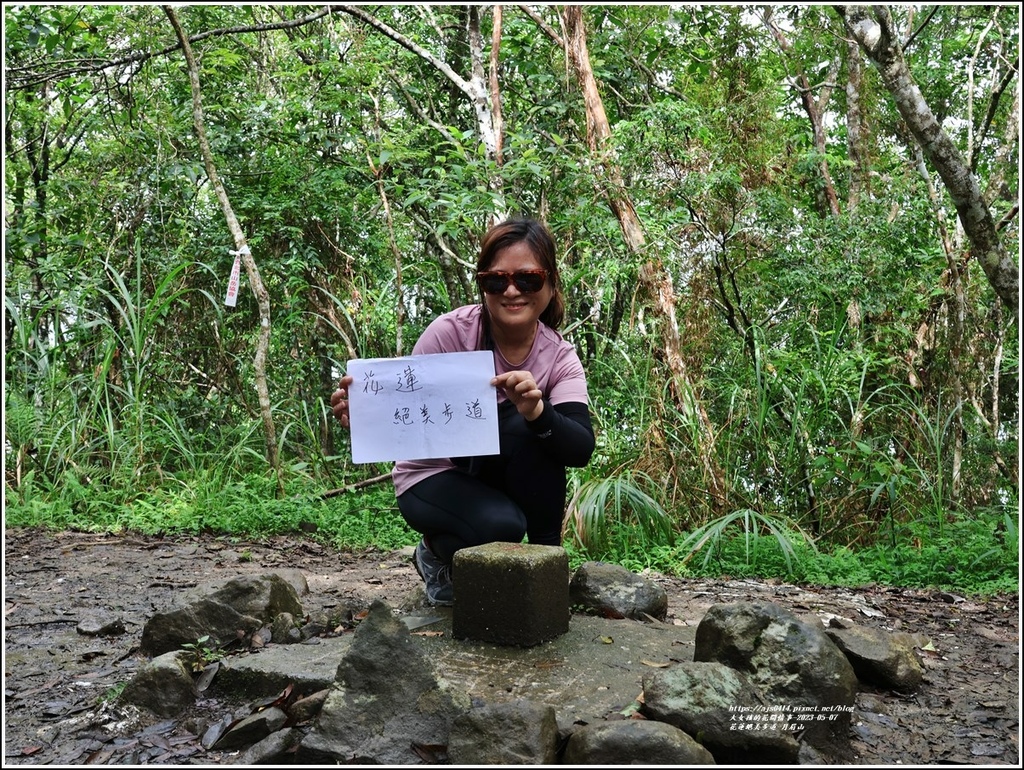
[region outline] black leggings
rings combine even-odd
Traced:
[[[408,525],[428,538],[431,551],[444,562],[450,563],[455,552],[462,548],[493,542],[521,542],[525,534],[531,544],[560,545],[566,493],[566,467],[552,459],[539,445],[539,440],[527,427],[524,420],[516,415],[511,419],[501,421],[500,455],[473,458],[468,470],[457,469],[441,472],[419,482],[397,498],[400,510]]]

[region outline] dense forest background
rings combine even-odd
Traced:
[[[8,526],[268,533],[313,529],[341,544],[409,542],[382,465],[352,465],[347,439],[326,406],[347,359],[408,354],[419,332],[439,313],[478,300],[471,276],[479,236],[491,222],[520,213],[545,219],[557,238],[567,297],[565,336],[575,344],[587,369],[599,447],[589,467],[573,473],[566,539],[574,554],[672,570],[785,571],[802,579],[1016,587],[1019,562],[1019,8],[1015,4],[862,6],[758,5],[6,5],[4,9],[5,520]],[[237,304],[225,304],[233,266],[241,272]]]

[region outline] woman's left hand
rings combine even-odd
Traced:
[[[516,370],[497,376],[491,380],[490,384],[502,389],[507,397],[516,407],[519,413],[528,421],[536,420],[544,410],[543,395],[530,371]]]

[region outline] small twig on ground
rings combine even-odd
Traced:
[[[347,486],[326,491],[322,493],[321,498],[326,499],[340,495],[347,492],[362,488],[368,487],[386,480],[391,477],[391,473],[385,473]]]

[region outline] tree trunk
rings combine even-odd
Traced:
[[[847,201],[848,210],[851,214],[856,211],[863,194],[869,192],[869,166],[867,148],[867,138],[868,128],[862,105],[863,87],[863,63],[859,47],[855,41],[848,41],[846,48],[847,79],[846,84],[846,104],[847,150],[851,165]]]
[[[270,340],[271,326],[269,294],[266,289],[216,168],[205,130],[198,67],[193,54],[189,40],[171,6],[162,6],[176,32],[186,60],[192,93],[194,130],[201,150],[207,175],[219,201],[237,250],[240,255],[258,303],[260,322],[260,329],[254,361],[255,384],[264,428],[265,449],[268,462],[276,472],[279,496],[283,496],[284,490],[278,454],[276,436],[266,375],[266,359]]]
[[[495,5],[492,10],[492,22],[491,49],[488,73],[493,124],[496,139],[495,156],[496,165],[500,168],[503,162],[503,123],[499,74],[500,50],[503,14],[501,5]],[[501,178],[496,173],[495,177]]]
[[[812,83],[802,67],[798,67],[795,82],[802,104],[810,122],[815,149],[818,156],[818,167],[821,178],[821,188],[818,195],[819,205],[833,216],[839,216],[840,212],[838,198],[827,161],[827,136],[824,124],[824,114],[838,70],[838,61],[832,61],[824,84],[820,86],[820,96],[815,98]],[[775,22],[769,9],[762,16],[764,22],[779,46],[783,54],[788,56],[792,50],[792,45],[784,33]]]
[[[501,121],[500,116],[496,120],[492,110],[491,91],[483,64],[483,39],[480,29],[479,6],[468,6],[467,29],[471,57],[470,74],[467,79],[455,72],[450,65],[364,10],[361,6],[341,5],[336,8],[358,19],[421,58],[439,71],[468,98],[476,118],[479,137],[485,149],[486,158],[500,165],[501,142],[498,133]],[[487,183],[500,202],[494,215],[494,219],[503,219],[506,215],[500,175],[492,174]]]
[[[943,181],[952,199],[972,251],[996,293],[1015,315],[1019,313],[1019,268],[1004,248],[989,209],[981,193],[979,183],[967,162],[942,128],[913,79],[894,32],[891,14],[886,6],[841,5],[834,8],[864,52],[876,65],[882,78],[908,128]]]
[[[395,301],[396,315],[395,327],[396,325],[395,355],[403,357],[403,328],[406,320],[405,299],[403,287],[403,267],[402,256],[396,240],[392,211],[384,183],[384,173],[383,164],[376,164],[367,152],[367,161],[374,178],[382,205],[388,231],[389,243],[394,259],[396,297]],[[378,135],[381,121],[379,101],[371,95],[374,105],[375,128],[374,133]]]
[[[618,221],[627,249],[636,256],[643,257],[645,242],[644,231],[623,180],[612,142],[611,131],[590,62],[581,6],[566,6],[563,11],[567,40],[555,40],[565,48],[580,84],[586,108],[588,145],[598,161],[603,178],[605,195]],[[725,476],[714,457],[714,429],[692,382],[682,354],[672,276],[659,260],[649,258],[640,269],[640,281],[662,318],[662,344],[666,362],[672,375],[673,388],[679,409],[698,427],[700,437],[698,449],[714,510],[721,510],[727,501]]]

